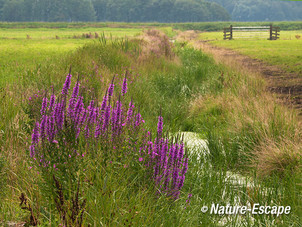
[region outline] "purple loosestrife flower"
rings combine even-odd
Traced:
[[[79,127],[82,127],[86,120],[87,112],[87,110],[83,109],[83,113],[79,122]]]
[[[183,186],[185,178],[185,175],[181,175],[179,180],[177,188],[180,190]]]
[[[179,176],[179,169],[175,167],[174,166],[174,170],[172,175],[173,183],[173,188],[175,189],[177,186],[177,184]]]
[[[137,113],[136,118],[135,126],[138,127],[142,121],[142,118],[140,113]]]
[[[169,147],[168,149],[168,145],[169,141],[168,138],[166,138],[162,148],[162,157],[161,155],[162,160],[162,164],[164,169],[168,168],[167,167],[167,154]]]
[[[73,90],[73,92],[71,97],[73,98],[77,98],[77,97],[79,93],[79,86],[80,86],[79,82],[76,82],[75,86]]]
[[[33,130],[32,137],[32,144],[38,144],[39,140],[39,135],[40,137],[39,133],[40,127],[39,122],[36,122],[36,124]]]
[[[184,144],[183,141],[180,145],[180,146],[177,159],[177,166],[179,169],[181,161],[183,159],[184,149]]]
[[[122,112],[121,113],[122,108],[122,104],[119,100],[118,102],[117,100],[116,107],[115,122],[113,123],[117,126],[118,126]]]
[[[129,104],[129,107],[127,113],[127,120],[126,118],[127,124],[128,122],[129,124],[132,119],[134,104],[133,106],[132,99]]]
[[[45,114],[47,107],[47,101],[48,101],[46,97],[44,97],[42,103],[41,111],[39,112],[41,112],[41,116]]]
[[[122,89],[121,94],[123,97],[127,92],[127,72],[123,81]]]
[[[96,126],[95,133],[95,138],[98,138],[100,136],[101,132],[101,123],[102,122],[98,121]]]
[[[54,139],[55,135],[55,118],[54,114],[48,118],[47,133],[49,143],[50,141],[51,143]]]
[[[173,164],[175,151],[175,145],[173,144],[171,144],[171,146],[169,150],[169,157],[168,164],[168,168],[171,168]]]
[[[116,112],[117,112],[116,108],[112,108],[112,109],[111,113],[112,111],[111,118],[111,123],[114,130],[116,119]]]
[[[54,117],[55,115],[56,126],[59,127],[57,128],[61,130],[63,126],[64,120],[64,112],[63,107],[64,109],[64,104],[62,103],[57,103],[55,106],[55,110]]]
[[[77,82],[73,90],[72,96],[71,97],[69,101],[68,114],[69,117],[74,118],[75,116],[74,117],[75,113],[75,109],[74,111],[76,99],[78,95],[79,91],[79,83]]]
[[[113,94],[114,89],[114,85],[112,82],[109,86],[108,91],[108,95],[110,98]]]
[[[52,96],[51,94],[49,109],[50,114],[52,111],[53,111],[55,103],[55,100],[56,98],[54,94]]]
[[[94,102],[95,101],[91,100],[90,105],[88,107],[89,114],[88,116],[88,120],[87,121],[89,125],[91,123],[95,120],[93,119],[95,114],[93,113],[95,113],[94,106]]]
[[[148,149],[148,154],[151,155],[151,159],[155,158],[153,156],[153,142],[152,141],[148,141],[148,146],[149,144]]]
[[[46,135],[47,122],[48,118],[47,115],[43,115],[40,127],[40,131],[42,142],[44,142]]]
[[[95,109],[94,107],[93,118],[92,116],[93,120],[93,123],[96,123],[99,116],[99,109],[97,106]]]
[[[168,191],[169,190],[170,176],[170,171],[171,170],[167,169],[164,174],[164,179],[165,179],[164,183],[165,191]]]
[[[77,129],[76,137],[77,139],[81,131],[81,128],[84,124],[86,120],[87,116],[87,114],[88,110],[85,110],[83,107],[82,115],[79,121]]]
[[[107,91],[105,95],[104,95],[101,107],[101,110],[105,110],[105,109],[107,105],[107,101],[108,97],[107,96]]]
[[[164,117],[160,116],[158,118],[158,123],[157,132],[159,137],[163,136],[162,135],[163,127],[163,118]]]
[[[76,104],[74,108],[74,112],[73,110],[74,114],[73,115],[75,123],[74,123],[76,127],[78,125],[80,120],[81,114],[83,112],[84,106],[83,101],[83,97],[81,96],[79,97],[78,98]]]
[[[108,95],[109,99],[113,94],[114,88],[114,83],[115,75],[112,80],[110,85],[109,86],[108,91]]]
[[[89,138],[90,134],[90,130],[88,124],[85,126],[85,137],[88,138]]]
[[[62,95],[67,95],[68,93],[69,87],[70,89],[70,84],[72,75],[70,74],[68,74],[65,81],[62,91]]]
[[[104,116],[103,128],[102,126],[103,131],[104,131],[106,130],[108,125],[109,125],[110,115],[110,111],[111,109],[109,104],[106,108]]]
[[[186,156],[185,160],[182,172],[183,175],[185,175],[187,171],[188,167],[188,159]]]
[[[175,146],[173,158],[174,158],[173,163],[175,166],[176,166],[178,162],[178,158],[179,144],[177,143],[176,142]]]

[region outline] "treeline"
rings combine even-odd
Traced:
[[[47,22],[64,21],[72,22],[75,21],[109,21],[132,22],[188,22],[211,21],[225,21],[230,19],[229,13],[220,5],[214,2],[209,2],[202,0],[38,0],[0,0],[0,19],[3,21],[43,21]]]
[[[285,21],[302,20],[302,1],[289,1],[267,0],[206,0],[208,1],[217,3],[223,6],[230,14],[233,21]]]

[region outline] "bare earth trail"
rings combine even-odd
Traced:
[[[195,48],[202,49],[206,53],[212,55],[217,63],[221,63],[231,67],[237,70],[242,72],[246,72],[258,74],[265,78],[267,82],[267,89],[271,92],[276,93],[277,95],[283,103],[298,110],[300,116],[302,113],[302,75],[295,73],[290,73],[283,70],[277,66],[270,65],[267,63],[257,59],[254,59],[248,56],[243,55],[235,51],[225,48],[213,46],[206,41],[198,40],[198,33],[191,31],[185,31],[187,32],[180,33],[176,39],[181,40],[189,41]]]

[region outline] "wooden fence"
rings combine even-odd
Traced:
[[[268,40],[275,40],[279,39],[280,33],[280,29],[281,28],[270,25],[271,26],[260,26],[240,27],[234,27],[231,25],[230,27],[224,28],[223,33],[223,38],[224,40],[229,39],[229,40],[233,39],[246,38],[251,38],[255,37],[260,38],[268,38]]]

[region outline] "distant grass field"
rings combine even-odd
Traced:
[[[246,39],[235,39],[241,34],[234,33],[234,40],[223,40],[223,32],[208,32],[200,34],[200,39],[205,40],[209,40],[213,44],[217,46],[229,48],[249,56],[253,58],[262,60],[271,64],[281,66],[285,70],[291,72],[302,73],[302,33],[301,29],[296,31],[281,31],[279,40],[272,41],[255,37],[253,37]],[[267,33],[267,37],[269,36]]]
[[[29,35],[31,39],[55,39],[57,35],[60,38],[73,38],[73,36],[80,36],[84,33],[89,33],[90,31],[93,35],[96,32],[100,34],[104,32],[106,36],[109,36],[110,34],[115,37],[133,36],[138,34],[143,30],[140,28],[112,28],[108,27],[100,28],[87,27],[83,28],[18,28],[14,29],[8,28],[0,28],[0,39],[24,39]]]
[[[103,34],[107,37],[119,38],[124,37],[132,37],[140,34],[143,28],[120,28],[104,27],[100,28],[92,27],[68,28],[42,28],[19,27],[17,28],[0,28],[0,87],[3,87],[5,84],[15,82],[18,77],[28,71],[30,71],[38,65],[57,61],[54,59],[59,59],[87,43],[97,41],[97,39],[82,38],[82,35],[91,33],[94,37],[96,31],[101,37]],[[169,30],[168,28],[162,28],[164,29]]]

